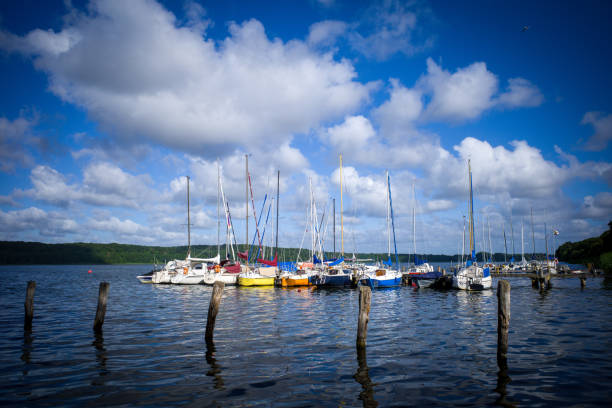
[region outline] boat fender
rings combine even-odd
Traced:
[[[219,273],[221,269],[220,265],[215,265],[214,269],[216,273]]]
[[[188,267],[184,267],[183,270],[184,275],[187,275],[188,271]]]

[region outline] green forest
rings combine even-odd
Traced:
[[[36,265],[99,264],[161,264],[172,259],[185,259],[187,252],[187,246],[164,247],[158,246],[146,246],[112,243],[107,244],[91,243],[74,243],[48,244],[36,242],[8,241],[0,241],[0,264],[7,265],[25,265],[32,264]],[[311,251],[305,249],[291,248],[279,248],[279,261],[296,261],[299,252],[300,260],[307,260]],[[193,245],[191,252],[192,257],[212,257],[216,255],[217,249],[216,245]],[[431,262],[457,262],[459,255],[418,254],[417,258],[427,260]],[[379,260],[388,258],[386,254],[374,253],[361,253],[354,256],[360,259],[366,259]],[[511,258],[511,254],[495,253],[493,257],[494,261],[502,262]],[[414,261],[414,254],[399,254],[399,261],[403,263]],[[225,247],[221,246],[221,256],[225,258]],[[335,254],[328,252],[325,257],[333,258]],[[544,259],[544,254],[536,254],[537,258]],[[520,254],[515,254],[513,258],[520,260]],[[346,253],[344,257],[351,258],[353,254]],[[482,253],[477,253],[477,258],[482,260]],[[241,250],[245,250],[245,245],[240,245]]]
[[[589,238],[578,242],[566,242],[559,247],[556,253],[557,257],[561,260],[569,263],[582,264],[587,264],[592,263],[594,267],[603,269],[608,272],[612,271],[612,220],[608,224],[609,229],[598,237]]]

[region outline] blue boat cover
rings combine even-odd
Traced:
[[[490,271],[489,267],[485,268],[484,267],[483,273],[483,277],[486,277],[490,276]]]
[[[427,259],[423,259],[417,258],[415,257],[415,265],[421,265],[429,261],[425,260]]]
[[[390,257],[389,257],[387,261],[383,261],[383,265],[384,264],[388,266],[391,266],[392,265],[392,261]]]
[[[343,262],[344,261],[344,257],[341,257],[339,258],[334,261],[330,263],[329,262],[329,266],[334,266],[339,264]]]
[[[278,268],[283,271],[292,272],[297,270],[296,264],[293,262],[279,262],[278,264]]]

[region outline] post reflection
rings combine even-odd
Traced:
[[[515,407],[515,404],[507,400],[507,391],[506,386],[511,382],[511,378],[508,375],[507,365],[506,367],[501,367],[497,374],[497,386],[495,390],[499,395],[494,404],[504,407]]]
[[[214,377],[213,384],[214,382],[214,388],[220,390],[224,390],[224,383],[223,379],[221,375],[221,366],[217,362],[215,357],[215,353],[216,349],[213,341],[209,341],[207,344],[207,348],[205,356],[207,362],[210,366],[210,370],[205,375]]]
[[[104,343],[103,331],[94,331],[94,339],[91,346],[94,346],[96,359],[96,365],[98,372],[98,378],[94,378],[91,383],[91,385],[99,386],[100,385],[105,385],[104,378],[108,373],[106,365],[107,359],[107,352]]]
[[[366,355],[366,347],[357,347],[357,356],[358,368],[354,376],[355,380],[362,386],[362,390],[359,394],[359,399],[362,400],[364,408],[370,408],[377,407],[378,405],[374,398],[374,392],[373,388],[375,384],[373,384],[369,376]]]
[[[25,377],[29,372],[28,368],[30,361],[31,354],[32,348],[32,342],[33,342],[31,330],[24,330],[24,334],[22,350],[22,355],[20,356],[21,360],[25,363],[22,373]]]

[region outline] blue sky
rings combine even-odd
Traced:
[[[336,213],[340,218],[338,154],[343,154],[345,250],[386,251],[385,169],[390,171],[399,251],[431,253],[456,253],[460,247],[463,218],[467,210],[467,160],[471,159],[474,178],[477,250],[482,250],[482,227],[490,228],[493,251],[503,252],[503,228],[509,233],[511,220],[517,251],[520,247],[521,221],[525,226],[525,252],[532,252],[530,214],[533,209],[537,251],[544,251],[544,225],[560,230],[559,243],[599,235],[612,217],[610,142],[612,138],[611,61],[609,48],[611,7],[608,2],[404,2],[304,1],[289,2],[103,1],[3,2],[0,6],[0,180],[0,239],[51,242],[112,242],[163,245],[186,244],[186,175],[191,176],[192,243],[217,243],[217,158],[221,164],[224,186],[239,242],[244,242],[244,155],[248,153],[258,213],[265,193],[274,194],[276,171],[281,171],[280,245],[301,246],[311,179],[319,213],[331,211],[331,199],[336,197]],[[327,247],[332,248],[331,223],[328,216]],[[411,220],[415,207],[416,235]]]

